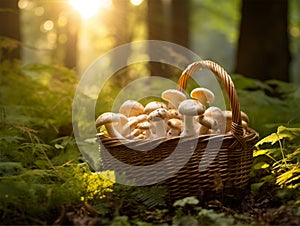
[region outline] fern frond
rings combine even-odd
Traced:
[[[134,193],[135,197],[140,201],[142,201],[144,205],[145,205],[149,208],[152,208],[157,206],[161,206],[165,205],[165,199],[164,199],[167,192],[166,188],[161,186],[155,186],[151,187],[139,187]]]

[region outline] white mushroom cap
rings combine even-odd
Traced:
[[[104,113],[99,116],[98,117],[96,120],[96,128],[99,129],[102,125],[106,125],[104,124],[115,122],[111,119],[113,119],[114,113],[110,112],[106,112]]]
[[[208,118],[211,118],[215,121],[217,125],[211,128],[212,129],[215,131],[222,133],[222,134],[225,133],[226,129],[226,119],[223,112],[220,108],[214,106],[207,108],[207,109],[204,114],[204,116]]]
[[[144,111],[145,114],[148,114],[155,110],[159,108],[165,108],[166,110],[167,106],[165,103],[158,101],[153,101],[151,102],[150,102],[145,106]]]
[[[122,139],[124,138],[116,128],[118,127],[111,124],[116,123],[114,124],[119,124],[121,120],[120,118],[121,114],[118,114],[110,112],[107,112],[102,114],[96,119],[96,127],[97,129],[104,125],[106,129],[109,136],[112,137],[116,137],[120,139]]]
[[[129,122],[131,126],[134,126],[139,123],[147,120],[148,115],[146,114],[140,114],[140,115],[132,117],[131,120],[129,120],[128,124]]]
[[[159,108],[155,110],[150,113],[147,118],[149,121],[153,121],[162,119],[166,119],[168,116],[168,111],[166,109],[162,108]]]
[[[169,90],[165,90],[161,95],[161,98],[164,100],[168,101],[169,104],[174,108],[178,108],[179,105],[182,101],[187,99],[186,95],[182,92],[178,90],[174,89],[167,89]]]
[[[182,119],[182,115],[179,113],[178,109],[171,108],[173,109],[168,109],[168,115],[171,120],[171,118]]]
[[[135,116],[139,115],[144,113],[144,106],[140,103],[138,101],[132,100],[127,100],[121,105],[119,109],[119,113],[123,114],[128,117]]]
[[[150,123],[147,121],[143,122],[142,122],[137,125],[137,128],[143,130],[149,130],[150,128]]]
[[[213,92],[208,89],[204,88],[196,88],[192,90],[190,94],[191,97],[198,100],[204,105],[211,103],[215,100],[215,96]]]
[[[178,107],[178,109],[179,113],[183,115],[194,116],[202,114],[205,112],[205,107],[200,101],[191,99],[187,99],[187,100],[182,101]]]
[[[118,123],[117,127],[116,127],[118,131],[121,131],[123,127],[123,126],[127,124],[129,120],[126,116],[120,113],[114,113],[117,118],[118,116]]]
[[[243,111],[239,112],[241,113],[241,119],[247,123],[249,123],[249,119],[248,115],[244,112]],[[223,111],[223,112],[226,118],[232,119],[232,111],[228,110],[227,110]]]

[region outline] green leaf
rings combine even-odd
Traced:
[[[57,149],[64,149],[64,146],[59,144],[55,144],[54,147]]]
[[[251,191],[256,192],[258,192],[261,187],[265,184],[265,181],[261,182],[251,184]]]
[[[135,191],[135,197],[139,200],[143,202],[147,207],[152,208],[159,205],[164,205],[165,203],[164,198],[166,194],[166,189],[163,187],[157,186],[153,186],[155,187],[145,188],[140,188]]]
[[[193,205],[197,205],[199,202],[199,200],[197,198],[193,197],[187,197],[176,201],[175,202],[173,205],[174,206],[178,206],[183,207],[187,204]]]
[[[16,175],[22,172],[23,171],[23,167],[22,167],[21,163],[15,162],[0,162],[0,176],[7,176]]]
[[[274,175],[270,174],[270,175],[265,176],[261,178],[261,181],[266,182],[268,182],[273,183],[275,178],[274,179]]]
[[[269,167],[270,165],[268,163],[264,162],[259,162],[257,163],[253,166],[253,168],[254,170],[265,169]]]
[[[287,184],[288,183],[292,183],[290,182],[295,181],[299,179],[300,175],[295,176],[295,174],[300,174],[300,170],[299,166],[295,165],[297,166],[295,166],[291,169],[285,172],[278,176],[276,180],[276,184],[281,185],[279,186],[283,186]]]
[[[253,154],[253,157],[257,157],[257,156],[269,154],[271,152],[267,149],[263,149],[265,150],[255,150]]]
[[[283,126],[279,126],[277,131],[277,135],[278,133],[280,137],[281,136],[287,137],[291,139],[292,139],[296,136],[299,136],[300,134],[300,128],[288,128]]]
[[[276,133],[273,133],[266,137],[260,140],[256,145],[257,146],[261,145],[265,143],[271,143],[271,146],[282,139],[286,138],[291,140],[295,138],[295,136],[300,134],[300,128],[288,128],[283,126],[279,126]]]
[[[272,145],[278,141],[280,140],[278,135],[276,133],[272,133],[272,134],[260,140],[256,145],[257,146],[267,143],[271,143]]]

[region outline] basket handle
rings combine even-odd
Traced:
[[[228,74],[221,66],[214,62],[207,60],[202,61],[198,61],[191,64],[183,71],[178,81],[177,89],[183,92],[185,90],[188,80],[197,70],[208,69],[218,78],[224,87],[229,100],[230,106],[232,113],[232,121],[231,130],[233,135],[242,146],[243,148],[245,145],[245,141],[243,138],[244,133],[242,125],[240,106],[235,88],[230,76]]]

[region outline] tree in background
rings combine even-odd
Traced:
[[[172,23],[171,30],[172,37],[171,38],[174,43],[181,45],[185,47],[189,47],[189,38],[190,34],[189,29],[190,25],[189,20],[190,9],[189,8],[189,0],[181,1],[183,0],[172,0],[171,6],[172,14],[171,12],[172,20],[171,18]]]
[[[6,59],[20,59],[20,45],[21,35],[20,28],[19,15],[18,0],[1,0],[0,3],[0,10],[1,8],[0,15],[0,37],[2,42],[1,45],[1,51],[0,60],[1,62]],[[7,42],[4,45],[3,41]]]
[[[73,12],[73,14],[69,13],[71,14],[67,17],[68,19],[67,25],[65,31],[67,39],[65,45],[64,44],[65,50],[64,65],[69,68],[76,68],[77,66],[77,62],[78,46],[77,48],[78,42],[78,38],[81,21],[80,21],[78,13]]]
[[[285,81],[289,81],[289,65],[290,59],[288,33],[288,1],[284,0],[242,0],[242,10],[241,8],[242,17],[240,27],[240,36],[238,42],[238,46],[236,62],[236,72],[250,77],[262,80],[275,79]]]
[[[45,9],[47,17],[52,19],[54,23],[54,26],[51,32],[54,31],[56,34],[55,43],[55,47],[52,52],[52,61],[56,64],[61,64],[71,69],[77,69],[78,47],[78,43],[79,33],[81,26],[82,22],[79,14],[77,10],[71,8],[68,2],[62,1],[52,1],[54,2],[45,3],[41,2],[39,7],[43,7]],[[52,10],[46,10],[50,8]]]
[[[147,15],[148,37],[149,40],[157,40],[168,41],[189,48],[189,26],[190,28],[189,17],[190,12],[189,5],[189,0],[181,1],[183,0],[173,0],[169,1],[157,0],[147,0]],[[161,75],[167,77],[172,77],[177,71],[174,67],[168,66],[158,62],[149,62],[149,68],[151,75]]]

